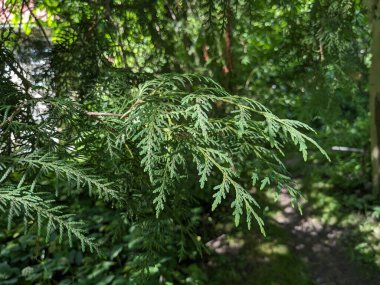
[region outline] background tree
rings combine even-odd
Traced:
[[[378,19],[379,9],[379,5],[378,1],[369,1],[368,4],[369,12],[369,16],[372,26],[372,45],[371,49],[372,53],[372,61],[370,73],[370,80],[369,84],[370,94],[370,102],[371,124],[371,150],[372,172],[372,180],[374,192],[376,194],[378,194],[380,185],[380,162],[379,143],[380,141],[379,136],[380,132],[379,127],[380,118],[379,114],[380,102],[379,100],[380,84],[378,79],[380,70],[379,54],[380,46],[380,32]]]

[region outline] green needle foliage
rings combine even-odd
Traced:
[[[328,159],[327,153],[312,139],[317,135],[311,127],[296,120],[283,119],[275,115],[281,113],[288,118],[298,118],[293,111],[286,114],[284,106],[289,103],[296,107],[309,98],[309,92],[314,86],[317,64],[335,59],[331,54],[340,47],[338,40],[346,37],[324,25],[322,9],[316,1],[297,2],[216,0],[188,1],[37,1],[7,1],[7,8],[13,15],[0,30],[0,209],[2,213],[0,238],[8,249],[15,241],[23,246],[18,252],[7,253],[0,247],[0,257],[6,256],[6,266],[0,262],[0,271],[4,267],[23,268],[16,281],[36,283],[50,279],[62,284],[203,284],[199,258],[208,252],[207,242],[215,238],[217,226],[230,224],[260,231],[265,235],[264,214],[265,198],[260,191],[273,191],[276,199],[281,191],[289,191],[294,206],[301,195],[284,164],[285,154],[296,148],[306,162],[311,151],[318,151]],[[25,10],[33,12],[46,11],[46,15],[40,19],[31,16],[27,24],[19,14]],[[311,7],[317,18],[312,26],[304,19]],[[341,9],[341,5],[329,5],[329,15]],[[278,109],[273,113],[260,103],[265,101]],[[69,255],[71,259],[69,269],[62,263]],[[23,257],[32,247],[36,253],[32,256]],[[41,276],[44,271],[53,272],[51,276]],[[300,100],[294,95],[306,91]]]
[[[122,210],[129,207],[129,214],[139,223],[146,214],[134,209],[132,196],[142,187],[147,187],[149,194],[144,198],[147,205],[154,204],[156,220],[182,215],[184,201],[191,201],[187,206],[191,210],[191,203],[203,190],[209,201],[212,212],[225,202],[229,203],[236,226],[240,224],[243,216],[249,229],[255,220],[264,235],[264,223],[258,211],[260,207],[252,192],[253,187],[261,189],[275,187],[278,193],[283,189],[287,189],[295,201],[300,196],[281,161],[286,144],[295,144],[307,160],[307,143],[317,148],[327,156],[317,143],[301,131],[313,131],[310,127],[297,121],[280,119],[255,100],[230,94],[212,79],[192,74],[162,75],[125,90],[116,90],[120,87],[125,88],[118,80],[111,88],[112,92],[129,95],[109,98],[107,113],[92,112],[90,102],[100,102],[104,94],[104,85],[97,83],[88,98],[81,104],[74,100],[54,98],[38,99],[38,103],[50,104],[48,111],[37,120],[30,114],[29,120],[34,121],[30,128],[24,118],[28,113],[27,104],[36,104],[36,100],[20,102],[12,107],[20,112],[14,116],[10,115],[10,108],[4,108],[3,119],[7,124],[2,131],[2,148],[6,148],[11,140],[10,152],[1,156],[1,210],[7,211],[9,226],[15,216],[23,216],[25,227],[30,222],[37,222],[39,233],[43,223],[46,228],[46,242],[52,233],[57,230],[60,242],[66,234],[71,245],[73,236],[80,241],[83,249],[99,250],[92,237],[87,237],[82,227],[85,223],[73,220],[73,213],[64,214],[62,205],[54,206],[49,195],[79,195],[86,189],[90,195]],[[101,153],[102,159],[95,164],[86,152],[93,149]],[[123,175],[146,177],[149,181],[124,180],[122,185],[118,183]],[[45,186],[47,178],[51,185],[61,183],[65,184],[63,194],[55,187]],[[54,132],[55,139],[45,135],[36,141],[35,136],[48,131]],[[103,169],[105,160],[109,168],[110,162],[121,161],[112,169]],[[198,181],[199,187],[185,187],[190,181]],[[251,183],[242,183],[245,177],[250,177]],[[129,169],[119,169],[122,164]]]
[[[327,156],[317,143],[298,130],[313,131],[308,126],[296,121],[280,119],[259,103],[249,98],[231,95],[209,78],[189,74],[187,75],[164,75],[140,85],[133,100],[129,105],[137,107],[120,111],[128,116],[125,122],[125,132],[116,139],[119,144],[123,144],[130,140],[136,144],[144,171],[148,174],[156,196],[154,200],[157,216],[164,210],[167,197],[176,195],[176,186],[189,176],[178,172],[189,173],[192,166],[197,168],[200,188],[204,188],[211,175],[218,178],[212,183],[213,195],[212,211],[229,195],[234,196],[231,206],[236,225],[239,225],[241,217],[245,214],[248,227],[250,227],[254,217],[264,234],[263,222],[255,210],[259,205],[249,191],[253,187],[258,186],[261,190],[273,183],[279,190],[287,188],[294,199],[300,195],[291,185],[291,180],[286,174],[286,170],[280,159],[283,154],[283,148],[288,142],[297,145],[305,160],[307,159],[307,141],[317,147]],[[249,174],[252,178],[253,184],[247,189],[238,182],[245,162],[251,160],[257,161],[257,169],[250,169]],[[225,116],[218,116],[217,108],[226,110]]]
[[[88,247],[92,253],[94,250],[99,251],[98,245],[94,242],[94,238],[90,238],[85,235],[85,232],[82,228],[83,222],[72,220],[74,214],[62,214],[63,206],[53,206],[51,200],[47,200],[43,198],[43,193],[37,193],[31,192],[28,188],[30,187],[15,187],[4,185],[0,191],[0,210],[6,213],[6,208],[8,208],[8,230],[11,227],[12,221],[15,216],[23,216],[25,232],[27,229],[29,222],[36,222],[37,226],[38,234],[41,235],[42,228],[42,224],[46,223],[46,243],[50,240],[52,231],[57,231],[59,235],[59,243],[62,243],[65,234],[68,237],[69,245],[72,246],[72,236],[81,241],[81,247],[83,251]]]

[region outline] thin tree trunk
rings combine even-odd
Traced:
[[[372,179],[373,193],[377,196],[380,192],[380,0],[371,0],[369,4],[370,19],[372,23],[372,62],[370,72],[369,86],[371,123],[371,153],[372,175]]]
[[[232,46],[233,42],[233,13],[232,8],[228,2],[226,9],[227,9],[226,18],[226,24],[224,34],[224,59],[225,63],[223,67],[223,72],[226,76],[226,81],[225,86],[231,93],[233,90],[232,82],[233,60]]]

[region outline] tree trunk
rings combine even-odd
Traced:
[[[372,45],[371,49],[372,53],[372,62],[370,72],[369,86],[371,123],[371,153],[372,175],[373,194],[378,195],[380,191],[380,0],[371,0],[369,4],[370,20],[372,24]]]
[[[224,33],[224,59],[225,63],[223,67],[223,73],[226,75],[225,80],[225,86],[228,91],[233,92],[232,76],[233,66],[233,56],[232,52],[233,34],[233,11],[231,6],[229,2],[226,7],[227,11],[227,12],[225,16],[226,17],[225,21],[226,21]]]

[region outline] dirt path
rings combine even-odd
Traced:
[[[361,270],[357,264],[355,264],[345,252],[340,240],[347,230],[324,225],[316,219],[311,218],[307,213],[307,204],[303,206],[306,210],[302,217],[291,205],[289,195],[285,192],[280,195],[279,203],[282,210],[274,219],[289,231],[292,236],[291,246],[295,249],[308,266],[310,277],[315,285],[373,285],[380,284],[380,276],[366,276],[363,270]]]

